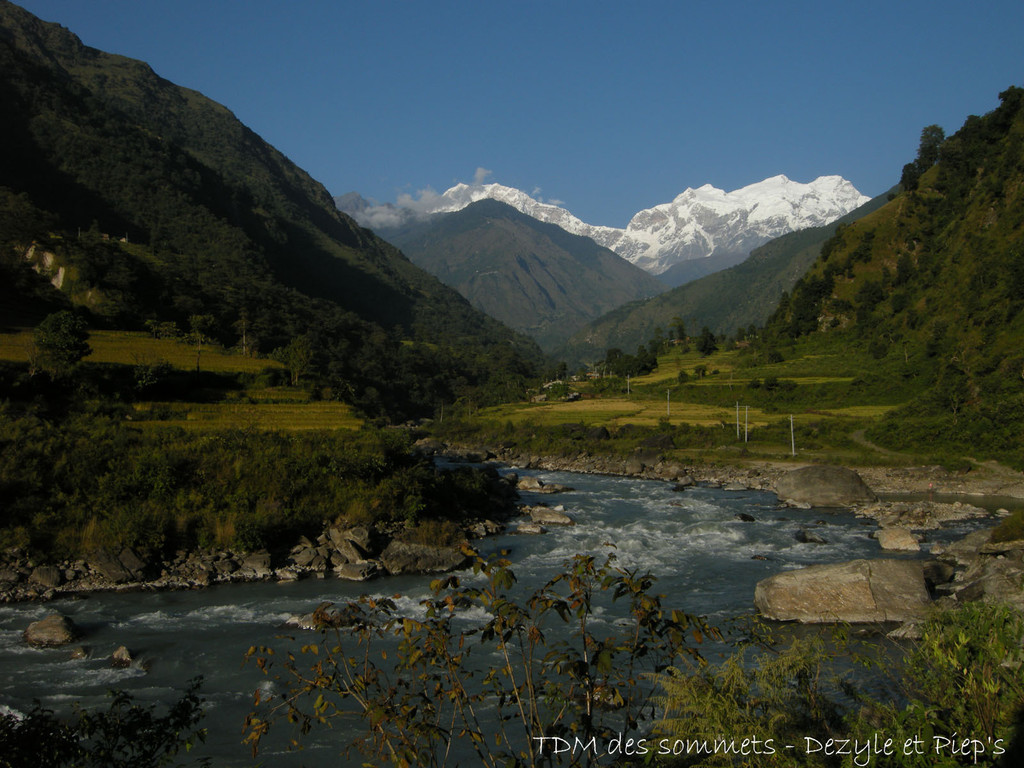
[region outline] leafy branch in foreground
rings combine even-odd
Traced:
[[[162,715],[157,715],[155,707],[136,704],[130,695],[122,691],[110,691],[111,702],[107,710],[84,710],[77,707],[72,716],[61,718],[37,705],[23,717],[10,714],[0,715],[0,768],[25,768],[42,765],[82,768],[156,768],[169,765],[182,749],[189,752],[198,743],[205,742],[206,730],[198,726],[204,714],[198,693],[202,680],[197,677],[191,681],[181,698]],[[209,761],[203,758],[197,764],[208,765]]]
[[[476,560],[472,577],[449,577],[432,583],[433,596],[422,602],[422,617],[400,616],[392,600],[364,597],[341,608],[321,604],[313,616],[321,630],[321,640],[284,653],[280,671],[273,669],[277,656],[273,647],[250,648],[248,655],[264,673],[280,680],[286,692],[267,699],[257,691],[253,711],[246,721],[247,739],[255,754],[274,723],[287,719],[304,735],[317,725],[356,715],[364,724],[348,747],[397,766],[455,765],[466,761],[487,766],[531,766],[558,763],[555,745],[576,744],[572,760],[582,765],[596,764],[608,739],[630,735],[655,716],[647,675],[662,671],[683,656],[701,663],[696,645],[718,633],[698,617],[662,608],[662,596],[653,594],[654,577],[615,566],[612,553],[601,564],[591,555],[577,555],[561,573],[523,600],[513,595],[516,578],[506,559]],[[626,609],[609,622],[610,603],[621,600]],[[482,609],[486,619],[473,621]]]

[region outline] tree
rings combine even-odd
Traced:
[[[684,341],[687,339],[684,321],[678,316],[674,316],[670,322],[670,332],[677,341]]]
[[[210,339],[208,333],[214,322],[212,317],[209,315],[194,314],[189,317],[189,323],[190,329],[187,335],[187,341],[195,347],[196,355],[196,373],[199,373],[201,352],[204,344],[209,343]]]
[[[916,162],[921,173],[932,167],[938,160],[940,147],[945,140],[945,132],[940,126],[933,124],[922,129]]]
[[[900,183],[903,188],[908,191],[915,190],[918,185],[920,177],[939,160],[941,146],[945,140],[944,130],[940,126],[932,124],[922,129],[918,152],[915,161],[904,166]]]
[[[91,349],[87,341],[89,334],[84,320],[71,312],[65,310],[47,316],[36,328],[34,334],[34,342],[42,367],[59,376],[67,375],[86,356],[90,353]]]
[[[286,366],[290,374],[290,381],[292,386],[298,386],[301,376],[309,372],[313,359],[313,348],[308,336],[302,335],[292,339],[288,345],[275,351],[274,358]]]
[[[707,326],[704,326],[695,346],[702,356],[708,356],[715,352],[718,348],[716,337]]]

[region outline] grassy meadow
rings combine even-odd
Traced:
[[[363,423],[350,406],[336,401],[312,399],[305,387],[269,386],[261,380],[267,377],[285,379],[285,368],[280,362],[264,357],[249,357],[207,342],[198,352],[199,371],[238,384],[222,391],[206,386],[200,388],[164,386],[158,398],[148,399],[142,392],[132,405],[133,411],[128,418],[142,427],[179,427],[190,430],[249,429],[292,431],[326,429],[358,429]],[[97,330],[90,333],[88,341],[92,351],[83,361],[85,365],[165,368],[185,383],[197,367],[197,348],[193,345],[177,339],[156,338],[145,332]],[[33,334],[31,329],[19,329],[8,333],[0,333],[0,360],[21,363],[30,362]],[[179,391],[172,400],[165,397],[169,389]]]
[[[494,434],[570,428],[574,425],[620,430],[627,425],[676,431],[674,457],[692,460],[815,460],[868,463],[901,461],[890,452],[878,450],[862,435],[889,412],[905,403],[906,395],[897,387],[888,387],[861,374],[873,366],[854,355],[823,354],[809,345],[771,357],[745,349],[719,350],[708,356],[674,347],[658,358],[658,367],[649,374],[629,379],[594,378],[570,382],[570,387],[581,399],[507,404],[479,411],[474,418],[481,428]],[[908,463],[917,457],[906,455]]]

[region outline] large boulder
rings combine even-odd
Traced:
[[[882,528],[876,533],[876,538],[882,550],[897,551],[916,552],[920,550],[920,546],[918,538],[906,528],[898,527]]]
[[[847,468],[827,465],[810,465],[786,472],[776,483],[776,492],[780,500],[814,506],[833,507],[843,507],[874,502],[878,499],[857,472]]]
[[[79,636],[79,630],[70,618],[57,613],[53,613],[38,621],[31,623],[24,632],[23,637],[30,645],[46,647],[54,647],[64,645],[73,641]]]
[[[963,573],[962,580],[963,586],[955,590],[956,601],[963,602],[979,601],[989,603],[1010,605],[1024,612],[1024,564],[1019,550],[1016,555],[998,557],[982,556]]]
[[[416,543],[393,540],[385,549],[379,558],[385,570],[392,575],[406,573],[439,573],[454,570],[467,564],[469,559],[459,548]]]
[[[839,564],[814,566],[780,573],[759,582],[755,590],[755,605],[767,619],[807,623],[845,622],[860,623],[896,621],[900,622],[922,618],[930,602],[921,560],[855,560]]]
[[[56,588],[62,584],[64,575],[62,570],[56,566],[49,565],[45,565],[34,568],[29,577],[29,583],[38,584],[44,587],[51,588]]]
[[[540,506],[529,508],[529,514],[533,522],[542,525],[559,525],[568,526],[575,525],[575,521],[570,517],[560,508],[551,508]]]

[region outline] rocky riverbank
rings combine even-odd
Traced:
[[[754,489],[779,493],[781,502],[803,506],[842,506],[878,523],[879,559],[790,571],[780,578],[782,588],[766,585],[759,589],[758,608],[768,617],[800,621],[906,621],[919,618],[928,606],[949,607],[976,600],[1009,604],[1024,611],[1024,541],[991,542],[992,529],[1008,512],[1004,509],[994,512],[969,503],[934,501],[927,496],[953,494],[1024,499],[1024,475],[990,462],[978,465],[969,472],[953,473],[939,466],[859,468],[855,471],[811,465],[802,467],[787,463],[748,462],[741,465],[682,465],[649,450],[625,458],[581,453],[571,456],[539,456],[501,449],[447,447],[449,453],[474,461],[489,459],[528,469],[627,476],[673,482],[681,488],[698,483],[730,489]],[[950,546],[929,545],[929,560],[891,560],[892,553],[920,552],[927,531],[965,520],[980,520],[990,524]],[[926,497],[910,501],[878,501],[877,494],[914,494]],[[797,606],[774,604],[769,591],[784,603],[801,593]]]
[[[344,526],[326,523],[316,536],[300,536],[285,549],[248,552],[225,549],[196,549],[161,558],[129,548],[96,550],[84,558],[53,563],[36,562],[28,553],[14,548],[0,553],[0,602],[42,600],[97,591],[192,589],[223,583],[333,577],[361,581],[383,574],[444,572],[465,565],[466,556],[460,545],[408,540],[397,527]],[[581,452],[570,456],[522,454],[512,450],[446,445],[426,439],[418,449],[453,460],[478,463],[490,461],[524,469],[624,476],[673,482],[680,488],[701,484],[735,490],[750,489],[775,492],[781,478],[796,467],[786,463],[751,462],[740,465],[685,464],[666,459],[654,451],[639,451],[625,458]],[[937,467],[897,468],[860,468],[859,473],[874,491],[884,493],[989,493],[1024,498],[1024,476],[1003,469],[983,466],[979,471],[959,476]],[[936,527],[946,521],[988,515],[986,511],[966,505],[919,502],[879,502],[857,505],[857,512],[881,524],[880,548],[908,551],[917,540],[914,531]],[[516,475],[500,477],[494,472],[490,507],[464,520],[462,533],[468,541],[502,532],[508,520],[520,514],[526,518],[516,529],[522,533],[542,533],[545,525],[573,524],[564,511],[516,504]],[[521,487],[532,492],[557,492],[563,488],[534,482]]]
[[[326,522],[316,535],[301,535],[277,548],[254,551],[208,548],[178,551],[168,557],[131,548],[100,548],[79,559],[42,563],[22,549],[12,548],[0,553],[0,602],[46,600],[101,591],[125,591],[195,589],[217,584],[260,581],[290,581],[303,578],[335,578],[363,581],[382,574],[435,573],[457,569],[468,561],[462,542],[496,534],[504,529],[507,520],[530,511],[519,508],[516,475],[501,476],[492,469],[488,475],[488,499],[484,509],[459,513],[461,531],[443,542],[399,525],[355,526]]]
[[[747,460],[728,464],[707,463],[687,464],[666,458],[656,450],[639,450],[627,457],[594,454],[584,451],[569,455],[545,455],[526,453],[503,447],[445,445],[433,440],[422,441],[422,449],[469,461],[497,461],[513,467],[592,474],[603,474],[678,482],[691,482],[717,486],[774,491],[779,478],[791,470],[803,465],[796,463]],[[970,472],[955,472],[936,465],[905,467],[868,466],[854,468],[876,494],[945,494],[1006,497],[1024,500],[1024,474],[991,462],[974,464]]]

